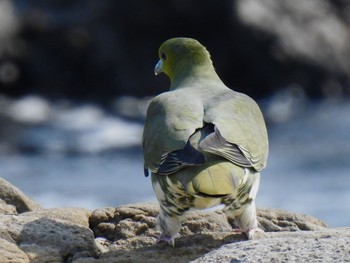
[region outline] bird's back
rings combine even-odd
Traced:
[[[263,117],[257,104],[246,95],[233,91],[226,87],[217,74],[215,70],[208,51],[197,40],[189,38],[173,38],[164,42],[159,49],[159,60],[155,67],[155,74],[165,73],[171,81],[170,90],[158,96],[151,101],[147,114],[143,137],[143,143],[145,166],[152,174],[152,185],[160,205],[159,221],[162,233],[159,239],[174,246],[174,238],[180,229],[182,215],[192,207],[203,208],[221,203],[225,205],[225,213],[234,217],[235,223],[250,238],[258,229],[255,205],[255,198],[259,185],[260,171],[265,167],[268,153],[268,142],[266,129]]]

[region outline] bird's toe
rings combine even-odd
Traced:
[[[158,243],[160,243],[165,242],[169,244],[170,246],[174,247],[175,245],[174,237],[170,237],[163,234],[162,234],[158,237],[157,242]]]
[[[257,233],[262,233],[265,231],[260,228],[256,227],[256,228],[249,229],[248,231],[244,231],[247,236],[249,240],[253,239],[254,235]]]

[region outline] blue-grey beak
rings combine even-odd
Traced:
[[[159,60],[155,67],[154,71],[155,75],[157,75],[163,72],[162,65],[162,60]]]

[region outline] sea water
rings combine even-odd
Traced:
[[[96,106],[81,106],[50,108],[50,113],[34,124],[21,126],[20,130],[7,140],[3,135],[0,145],[0,176],[12,183],[45,208],[58,207],[84,207],[92,210],[97,208],[110,207],[137,202],[156,201],[149,178],[144,177],[141,144],[143,122],[139,120],[135,121],[124,119],[105,112]],[[313,102],[309,101],[285,101],[280,98],[272,98],[267,102],[261,102],[268,127],[270,143],[269,156],[267,168],[262,172],[260,189],[257,198],[257,207],[286,209],[293,212],[311,215],[323,220],[331,227],[350,225],[350,158],[350,103],[342,100]],[[12,144],[16,145],[15,150],[8,150]],[[18,111],[16,119],[21,117]]]

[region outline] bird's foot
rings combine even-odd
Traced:
[[[237,228],[233,229],[233,232],[236,233],[245,233],[249,240],[253,239],[253,237],[255,234],[256,233],[262,233],[265,231],[260,228],[256,227],[257,228],[247,229],[249,230],[244,230]]]
[[[158,243],[165,242],[172,246],[173,247],[175,247],[175,244],[174,237],[164,236],[166,235],[162,234],[158,237],[157,242]]]
[[[244,232],[244,231],[238,228],[234,228],[233,230],[232,228],[232,232],[239,234],[240,233]]]
[[[245,231],[245,233],[247,236],[249,240],[253,239],[253,237],[255,234],[256,233],[262,233],[265,231],[260,228],[256,227],[256,228],[249,229],[248,231]]]

